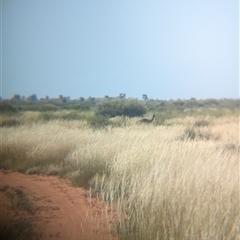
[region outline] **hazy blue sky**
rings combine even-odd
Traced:
[[[1,0],[1,69],[1,96],[8,99],[15,93],[26,96],[35,93],[39,98],[45,96],[56,97],[60,94],[73,98],[93,96],[94,97],[117,96],[121,93],[126,93],[127,97],[136,97],[141,98],[143,93],[153,98],[165,99],[190,98],[239,98],[239,0],[102,0]]]

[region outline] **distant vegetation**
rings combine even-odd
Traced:
[[[121,240],[184,239],[238,239],[238,231],[240,218],[239,203],[239,99],[214,99],[198,100],[193,98],[189,100],[153,100],[146,97],[142,100],[134,99],[127,99],[126,95],[122,94],[116,99],[108,97],[72,100],[62,97],[57,99],[32,100],[22,99],[2,100],[0,105],[2,116],[0,123],[2,133],[1,144],[1,168],[17,170],[29,174],[36,174],[57,175],[70,180],[74,186],[82,186],[89,190],[89,199],[94,196],[104,200],[110,204],[112,211],[112,219],[106,220],[115,224],[113,230]],[[156,117],[150,125],[137,124],[143,115],[151,118],[154,113]]]
[[[126,94],[120,93],[118,98],[106,96],[102,98],[89,97],[85,100],[82,96],[77,99],[71,100],[70,97],[65,97],[61,95],[57,98],[50,98],[47,96],[38,100],[37,96],[34,94],[26,98],[16,94],[10,100],[1,100],[0,109],[2,113],[20,113],[25,111],[46,112],[53,112],[69,110],[75,110],[81,112],[93,112],[97,115],[101,115],[110,118],[118,116],[133,117],[143,116],[147,113],[151,114],[153,113],[158,114],[158,123],[163,123],[165,119],[174,118],[178,116],[187,116],[191,115],[195,116],[200,115],[204,115],[221,116],[229,113],[238,112],[239,108],[239,99],[212,99],[198,100],[194,98],[187,100],[180,99],[176,100],[169,100],[149,99],[146,94],[143,94],[143,100],[126,98]],[[79,119],[80,116],[72,114],[72,118]]]

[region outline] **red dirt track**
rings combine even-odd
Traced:
[[[116,239],[107,232],[107,225],[106,221],[101,218],[106,215],[105,212],[104,205],[95,199],[92,199],[90,205],[85,195],[85,190],[81,188],[75,188],[71,186],[65,181],[54,176],[26,175],[16,172],[0,170],[0,177],[1,189],[9,187],[16,189],[21,189],[27,196],[30,201],[37,209],[33,215],[29,214],[19,214],[17,210],[12,209],[10,199],[6,197],[4,191],[0,191],[1,211],[0,215],[2,219],[10,216],[17,219],[30,219],[37,237],[37,239],[52,240],[56,239],[89,240],[109,240]],[[109,219],[107,223],[112,224]]]

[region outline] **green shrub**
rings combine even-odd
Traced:
[[[59,109],[56,105],[52,104],[45,104],[41,106],[39,110],[43,112],[45,112],[48,111],[46,112],[51,111],[57,111]]]
[[[70,110],[65,110],[51,111],[39,112],[35,120],[38,121],[42,121],[46,122],[47,121],[59,119],[64,120],[70,121],[71,120],[82,120],[86,119],[86,117],[83,111],[80,111],[72,109]]]
[[[79,111],[75,110],[72,110],[68,111],[61,111],[57,112],[60,113],[55,115],[57,116],[53,116],[57,119],[70,120],[81,119],[81,117],[79,113]]]
[[[163,112],[159,112],[155,114],[156,116],[154,123],[154,125],[164,125],[166,122],[168,120],[176,117],[175,115],[177,114],[174,114],[170,111],[161,111]]]
[[[81,103],[83,104],[74,105],[72,108],[76,110],[85,111],[89,111],[91,108],[90,104],[86,103]]]
[[[101,115],[96,115],[88,119],[88,121],[87,121],[90,126],[94,128],[102,128],[107,126],[111,124],[108,117]]]
[[[91,102],[68,102],[70,103],[58,104],[58,107],[63,110],[67,109],[68,110],[72,110],[87,111],[91,110],[92,104],[91,106]]]
[[[3,113],[15,113],[19,111],[14,107],[7,103],[3,102],[1,102],[0,105],[0,112]]]
[[[118,100],[104,101],[97,105],[96,109],[95,111],[97,115],[102,115],[111,117],[122,116],[135,117],[144,115],[147,111],[147,109],[145,105],[142,101],[137,100],[133,100],[117,99]]]

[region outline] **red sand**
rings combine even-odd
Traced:
[[[1,187],[7,186],[15,189],[19,188],[23,190],[26,194],[29,200],[33,203],[37,210],[34,215],[28,214],[20,214],[12,209],[10,199],[5,196],[4,191],[0,191],[1,209],[1,217],[10,216],[18,219],[22,219],[26,218],[31,219],[35,232],[39,239],[56,239],[97,240],[109,240],[116,239],[107,232],[107,226],[112,223],[109,219],[107,224],[105,209],[107,206],[95,199],[91,199],[91,205],[88,201],[85,190],[81,188],[75,188],[71,186],[65,181],[54,176],[26,175],[16,172],[0,170],[0,179]]]

